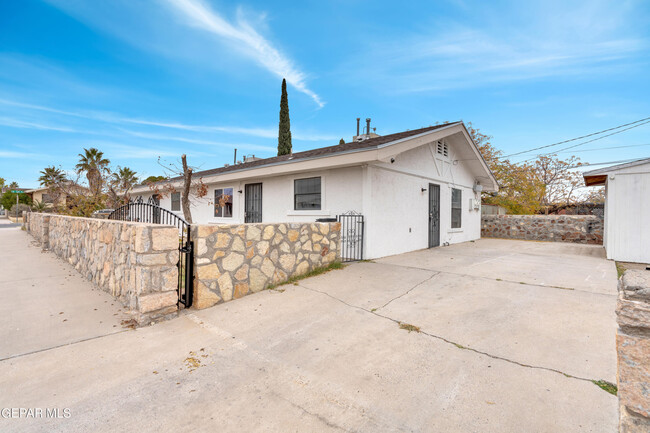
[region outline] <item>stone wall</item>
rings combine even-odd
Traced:
[[[49,244],[49,221],[50,215],[41,213],[25,212],[23,215],[23,224],[25,227],[44,248],[47,249]]]
[[[48,249],[74,266],[76,270],[103,290],[118,298],[124,305],[130,308],[136,321],[142,325],[176,313],[178,297],[177,293],[179,246],[178,228],[152,224],[30,213],[27,230]]]
[[[619,295],[617,303],[617,321],[619,326],[617,334],[618,378],[618,392],[620,411],[620,425],[619,432],[624,433],[645,433],[650,432],[650,271],[644,270],[627,270],[619,281]]]
[[[604,224],[602,219],[595,216],[583,215],[482,215],[481,236],[486,237],[529,240],[545,241],[568,242],[587,244],[602,244]]]
[[[262,290],[266,287],[284,282],[292,277],[307,273],[316,268],[326,266],[340,259],[340,223],[290,224],[192,225],[192,237],[195,248],[194,308],[204,308]]]

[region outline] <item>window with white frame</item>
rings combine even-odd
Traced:
[[[462,218],[462,192],[460,189],[452,188],[451,205],[451,228],[461,228]]]
[[[313,178],[294,179],[294,210],[321,210],[321,177],[311,177]]]
[[[171,194],[171,210],[174,211],[180,211],[181,209],[181,193],[179,192],[175,192]]]
[[[228,218],[232,217],[233,203],[233,188],[221,188],[215,189],[214,198],[214,216],[217,217]]]

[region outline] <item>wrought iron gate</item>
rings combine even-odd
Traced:
[[[341,260],[344,262],[363,260],[364,225],[364,216],[354,211],[350,211],[340,215],[337,218],[341,225]]]
[[[108,219],[115,220],[151,223],[174,226],[178,228],[179,234],[179,260],[177,264],[178,268],[178,283],[177,287],[178,295],[178,305],[182,304],[186,308],[192,306],[193,280],[193,242],[191,239],[190,224],[175,214],[157,205],[153,204],[138,202],[132,202],[115,209],[108,217]]]

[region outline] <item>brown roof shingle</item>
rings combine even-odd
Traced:
[[[309,150],[286,155],[278,156],[232,165],[201,171],[194,173],[195,176],[208,176],[259,167],[286,161],[297,161],[311,158],[328,156],[350,151],[369,149],[388,143],[451,125],[460,122],[449,123],[438,125],[372,138],[357,142],[352,142]],[[178,180],[183,178],[179,175],[169,180]]]

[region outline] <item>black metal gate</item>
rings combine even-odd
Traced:
[[[350,211],[340,215],[337,218],[341,225],[341,260],[344,262],[363,260],[364,223],[364,216],[354,211]]]
[[[179,260],[177,264],[178,268],[178,300],[179,308],[181,304],[186,308],[192,306],[193,280],[193,242],[191,238],[190,224],[175,214],[157,205],[153,204],[137,202],[127,204],[116,209],[108,216],[108,219],[115,220],[151,223],[174,226],[178,228],[179,234]]]

